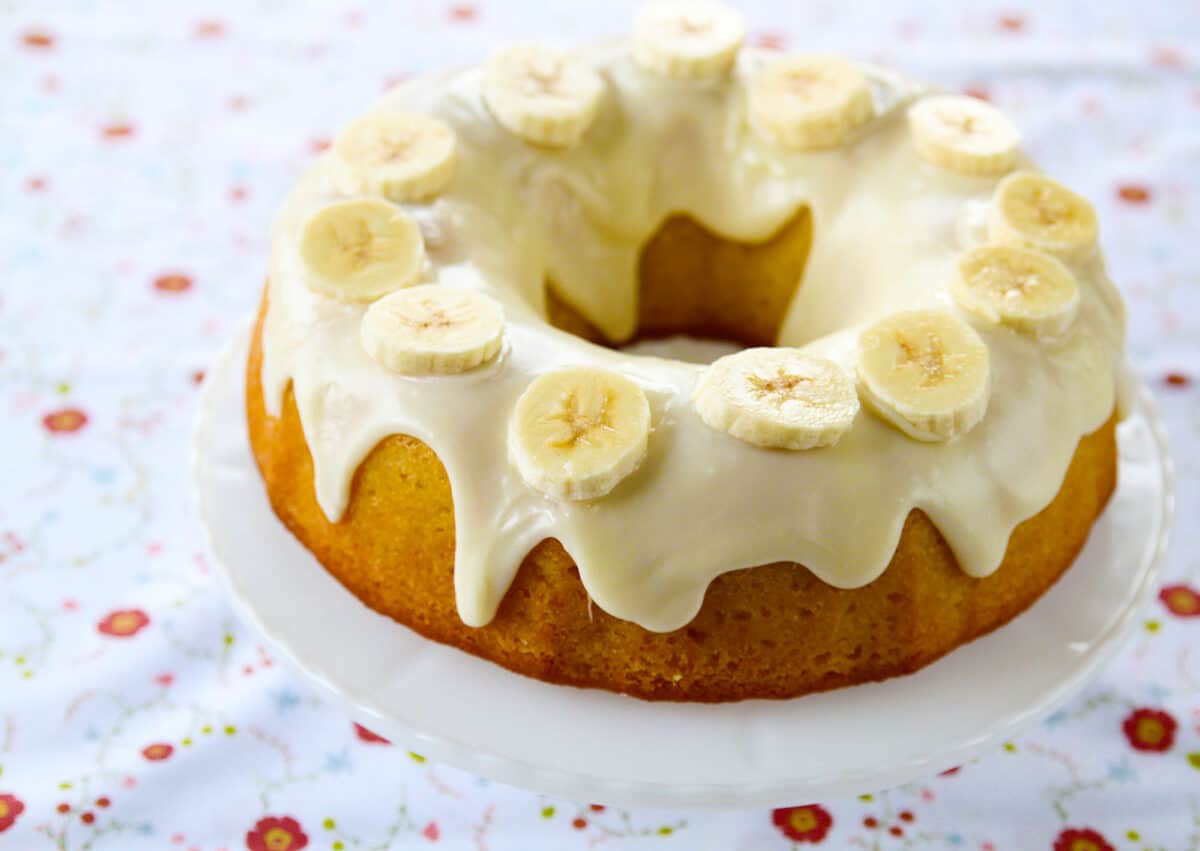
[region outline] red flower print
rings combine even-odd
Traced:
[[[173,294],[186,292],[191,289],[193,285],[193,281],[191,277],[185,274],[179,273],[164,273],[155,278],[153,284],[155,289],[161,292]]]
[[[101,130],[102,137],[107,140],[114,141],[124,140],[132,137],[135,132],[135,128],[131,123],[118,121],[104,126]]]
[[[163,761],[169,758],[173,753],[174,749],[172,745],[165,743],[154,743],[143,748],[141,752],[144,758],[150,761]]]
[[[273,817],[269,816],[258,821],[252,830],[246,834],[246,847],[252,851],[299,851],[307,846],[308,840],[299,823],[293,817]]]
[[[216,20],[204,20],[196,22],[194,26],[194,33],[197,38],[218,38],[224,35],[226,31],[225,25],[222,21]]]
[[[88,417],[84,412],[75,408],[64,408],[46,414],[42,419],[42,423],[48,432],[59,434],[66,434],[78,431],[88,423]]]
[[[0,833],[2,833],[11,827],[24,810],[24,804],[12,794],[0,794]]]
[[[98,631],[106,635],[122,638],[131,637],[144,628],[150,623],[150,618],[140,609],[116,610],[97,623]]]
[[[311,140],[309,144],[310,151],[315,155],[323,153],[331,147],[331,140],[325,137],[318,137]]]
[[[586,820],[581,817],[576,817],[572,822],[572,826],[577,830],[582,830],[586,828],[588,824]]]
[[[28,30],[21,37],[21,41],[25,47],[38,50],[45,50],[52,49],[55,43],[55,37],[50,33],[43,30]]]
[[[1053,851],[1115,851],[1112,845],[1099,833],[1090,829],[1081,829],[1067,828],[1060,833],[1054,842]]]
[[[1159,595],[1159,599],[1170,612],[1179,617],[1200,617],[1200,592],[1183,583],[1162,588]]]
[[[775,809],[772,813],[772,822],[787,838],[799,842],[809,842],[814,844],[822,842],[828,833],[833,823],[832,817],[826,809],[816,804]]]
[[[787,45],[788,40],[786,35],[778,31],[765,31],[759,33],[754,37],[753,41],[756,46],[767,49],[778,50],[784,49]]]
[[[998,20],[998,26],[1002,29],[1011,32],[1020,32],[1024,30],[1026,26],[1026,21],[1021,15],[1003,15]]]
[[[475,20],[478,15],[478,9],[474,4],[460,3],[451,6],[449,12],[451,19],[457,22],[469,22]]]
[[[353,725],[357,738],[366,743],[391,745],[389,740],[354,722]]]
[[[440,837],[440,831],[436,822],[431,821],[422,829],[422,835],[431,842],[437,842]]]
[[[1164,380],[1167,385],[1173,387],[1185,387],[1190,385],[1191,379],[1185,374],[1177,372],[1170,372],[1165,375]]]
[[[47,180],[41,176],[36,176],[28,179],[25,184],[26,190],[32,193],[41,192],[45,190],[48,184]]]
[[[1158,752],[1165,752],[1172,746],[1177,727],[1177,723],[1173,717],[1164,711],[1144,708],[1138,708],[1123,720],[1122,728],[1131,746],[1139,751]]]
[[[1168,68],[1180,68],[1184,66],[1184,58],[1180,51],[1172,47],[1166,46],[1156,46],[1151,49],[1151,63],[1159,67]]]
[[[1148,187],[1140,184],[1123,184],[1117,187],[1117,193],[1119,198],[1123,201],[1133,204],[1144,204],[1150,201],[1152,196],[1151,191]]]

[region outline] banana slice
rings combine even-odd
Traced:
[[[945,311],[920,310],[895,313],[866,328],[859,337],[857,371],[862,398],[877,414],[914,439],[931,442],[943,441],[968,432],[985,414],[990,390],[990,361],[988,349],[977,333],[964,321]]]
[[[1020,144],[1020,134],[1014,124],[999,110],[984,101],[967,96],[940,95],[923,98],[908,110],[908,124],[915,150],[919,156],[939,167],[969,176],[997,176],[1007,173],[1015,166]]]
[[[1081,262],[1094,251],[1097,240],[1099,227],[1095,210],[1086,199],[1047,177],[1034,172],[1019,172],[1004,178],[996,187],[989,219],[989,234],[992,240],[999,243],[1021,245],[1046,251],[1069,263]]]
[[[810,150],[834,147],[842,142],[856,128],[870,120],[874,114],[874,105],[867,77],[858,67],[843,58],[830,56],[799,56],[785,59],[769,66],[751,82],[748,95],[748,112],[751,125],[766,140],[784,147],[799,150]]]
[[[528,45],[508,48],[495,55],[487,66],[483,90],[485,102],[497,121],[511,132],[531,143],[554,147],[569,147],[577,144],[595,118],[604,92],[604,83],[599,74],[583,60],[543,47]]]
[[[550,496],[583,501],[603,496],[637,468],[646,454],[650,429],[650,407],[644,392],[636,383],[617,373],[600,368],[572,367],[545,374],[534,380],[517,401],[510,423],[508,438],[510,457],[526,483]]]
[[[702,420],[713,429],[726,432],[744,442],[761,447],[798,450],[834,445],[852,423],[859,410],[859,403],[852,378],[834,362],[790,348],[753,348],[720,358],[711,364],[701,377],[692,395],[692,402]]]
[[[951,278],[948,289],[958,304],[968,313],[990,322],[1005,325],[1035,337],[1060,335],[1069,327],[1077,313],[1080,300],[1079,288],[1073,275],[1061,262],[1048,254],[1013,246],[983,245],[965,253],[959,260],[955,276]]]
[[[300,251],[306,285],[312,290],[341,301],[350,302],[370,301],[417,280],[424,257],[423,239],[416,221],[401,209],[383,199],[352,199],[331,204],[312,214],[303,225],[300,238]]]
[[[333,150],[336,157],[338,186],[347,194],[381,194],[395,202],[407,202],[424,200],[440,192],[453,176],[456,153],[456,139],[453,129],[441,120],[417,113],[382,112],[364,116],[348,125],[333,142]]]
[[[359,327],[362,347],[379,364],[392,371],[407,375],[444,375],[466,372],[494,359],[501,349],[505,324],[502,308],[493,299],[476,291],[432,285],[422,285],[401,290],[379,299],[366,310]]]
[[[723,76],[731,70],[745,35],[745,27],[740,14],[725,5],[707,0],[665,0],[646,5],[637,15],[634,26],[633,53],[635,60],[647,70],[669,77],[688,79]]]

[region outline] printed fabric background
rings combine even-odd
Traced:
[[[393,82],[420,71],[481,60],[500,43],[533,38],[568,45],[627,30],[633,3],[373,1],[9,0],[0,3],[0,849],[251,851],[438,848],[525,851],[529,849],[977,849],[981,851],[1200,850],[1200,341],[1200,11],[1193,2],[1064,2],[763,2],[743,4],[755,43],[849,52],[988,99],[1007,110],[1027,134],[1027,147],[1052,173],[1096,201],[1113,276],[1130,302],[1130,360],[1153,389],[1168,422],[1179,472],[1179,519],[1163,586],[1122,654],[1081,696],[1021,738],[968,765],[905,787],[843,800],[797,801],[791,809],[718,813],[622,810],[597,802],[553,800],[471,776],[393,747],[319,699],[239,622],[205,559],[190,499],[187,454],[193,412],[206,364],[254,307],[265,271],[272,214],[298,172],[339,127]]]

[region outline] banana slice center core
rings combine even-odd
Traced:
[[[1043,283],[1042,277],[1032,270],[1014,268],[1009,266],[989,265],[980,268],[973,279],[988,291],[994,293],[1007,300],[1014,300],[1037,290]]]
[[[947,354],[943,341],[937,333],[930,333],[922,339],[915,340],[906,335],[896,334],[895,340],[900,351],[897,368],[911,372],[916,369],[921,375],[919,386],[923,388],[935,387],[954,378],[961,372],[962,366],[960,358]]]
[[[752,374],[747,377],[747,382],[758,399],[774,398],[799,401],[806,405],[816,407],[828,407],[838,403],[828,395],[826,383],[813,376],[796,374],[788,371],[783,367],[779,367],[775,375],[767,376]]]
[[[394,162],[407,159],[416,141],[415,135],[410,133],[393,133],[380,137],[374,153],[378,160],[385,162]]]
[[[419,317],[403,314],[398,314],[397,319],[399,323],[419,333],[440,330],[458,325],[469,319],[468,309],[464,306],[452,314],[450,310],[440,307],[427,307],[425,314]]]
[[[360,270],[387,255],[380,244],[384,240],[377,239],[367,224],[360,220],[334,224],[334,237],[339,249],[348,259],[353,269]]]
[[[679,18],[674,21],[676,31],[681,35],[688,36],[701,35],[712,31],[715,25],[715,19],[710,15],[692,11],[683,13]]]
[[[786,71],[781,79],[782,86],[786,92],[807,100],[813,100],[832,97],[838,89],[837,82],[817,69],[801,69],[797,68]]]
[[[1066,222],[1070,217],[1070,205],[1056,199],[1053,192],[1047,188],[1041,188],[1036,191],[1034,202],[1034,208],[1040,225],[1052,229]]]
[[[946,126],[951,129],[959,132],[962,136],[968,137],[976,133],[978,119],[976,116],[968,115],[947,110],[944,110],[938,113],[938,119]]]
[[[554,56],[537,56],[532,61],[522,81],[525,93],[534,96],[559,95],[563,75],[563,64],[561,58]]]
[[[562,448],[572,447],[580,445],[589,446],[595,445],[594,436],[598,433],[612,432],[613,426],[608,416],[613,402],[610,393],[604,392],[599,399],[583,400],[577,391],[571,391],[562,401],[560,409],[548,418],[560,426],[548,439],[550,445]]]

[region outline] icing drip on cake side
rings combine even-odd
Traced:
[[[999,565],[1013,527],[1051,502],[1081,437],[1099,427],[1112,413],[1123,348],[1123,308],[1098,256],[1073,270],[1082,293],[1078,317],[1062,340],[1035,340],[999,326],[975,326],[990,351],[992,391],[985,418],[966,434],[946,443],[918,443],[864,410],[833,447],[796,452],[759,449],[706,426],[688,401],[704,366],[602,349],[548,326],[542,317],[543,283],[553,277],[564,298],[614,341],[635,334],[638,250],[669,214],[685,212],[729,239],[763,240],[805,206],[813,215],[814,239],[804,278],[784,320],[778,342],[830,358],[853,373],[860,327],[896,311],[922,307],[954,308],[944,286],[961,251],[983,240],[981,221],[998,179],[964,177],[933,167],[914,154],[902,109],[923,91],[896,76],[871,70],[878,116],[836,150],[785,152],[758,141],[746,123],[745,83],[771,54],[745,50],[728,80],[680,81],[649,75],[617,44],[581,53],[606,79],[607,92],[594,123],[577,147],[558,151],[530,146],[497,125],[482,102],[480,69],[405,84],[374,108],[431,113],[454,127],[460,149],[454,178],[435,201],[404,206],[421,223],[428,259],[420,282],[481,289],[503,305],[509,324],[500,358],[461,375],[414,378],[387,372],[362,350],[359,327],[366,305],[340,303],[315,294],[303,285],[298,248],[300,228],[310,213],[338,198],[328,154],[311,167],[286,203],[274,227],[262,379],[268,410],[277,416],[290,381],[313,459],[317,501],[332,522],[344,512],[354,471],[374,446],[389,434],[408,433],[430,445],[447,469],[454,500],[456,540],[455,583],[459,614],[472,627],[489,622],[527,552],[543,538],[556,537],[577,562],[585,589],[603,610],[657,632],[682,627],[697,613],[710,580],[728,570],[778,561],[800,561],[827,583],[848,589],[868,583],[886,569],[910,509],[923,509],[942,532],[967,574],[984,577]],[[581,363],[609,368],[639,383],[650,402],[653,428],[642,465],[604,498],[584,503],[553,499],[529,488],[507,457],[506,425],[517,399],[536,375]]]

